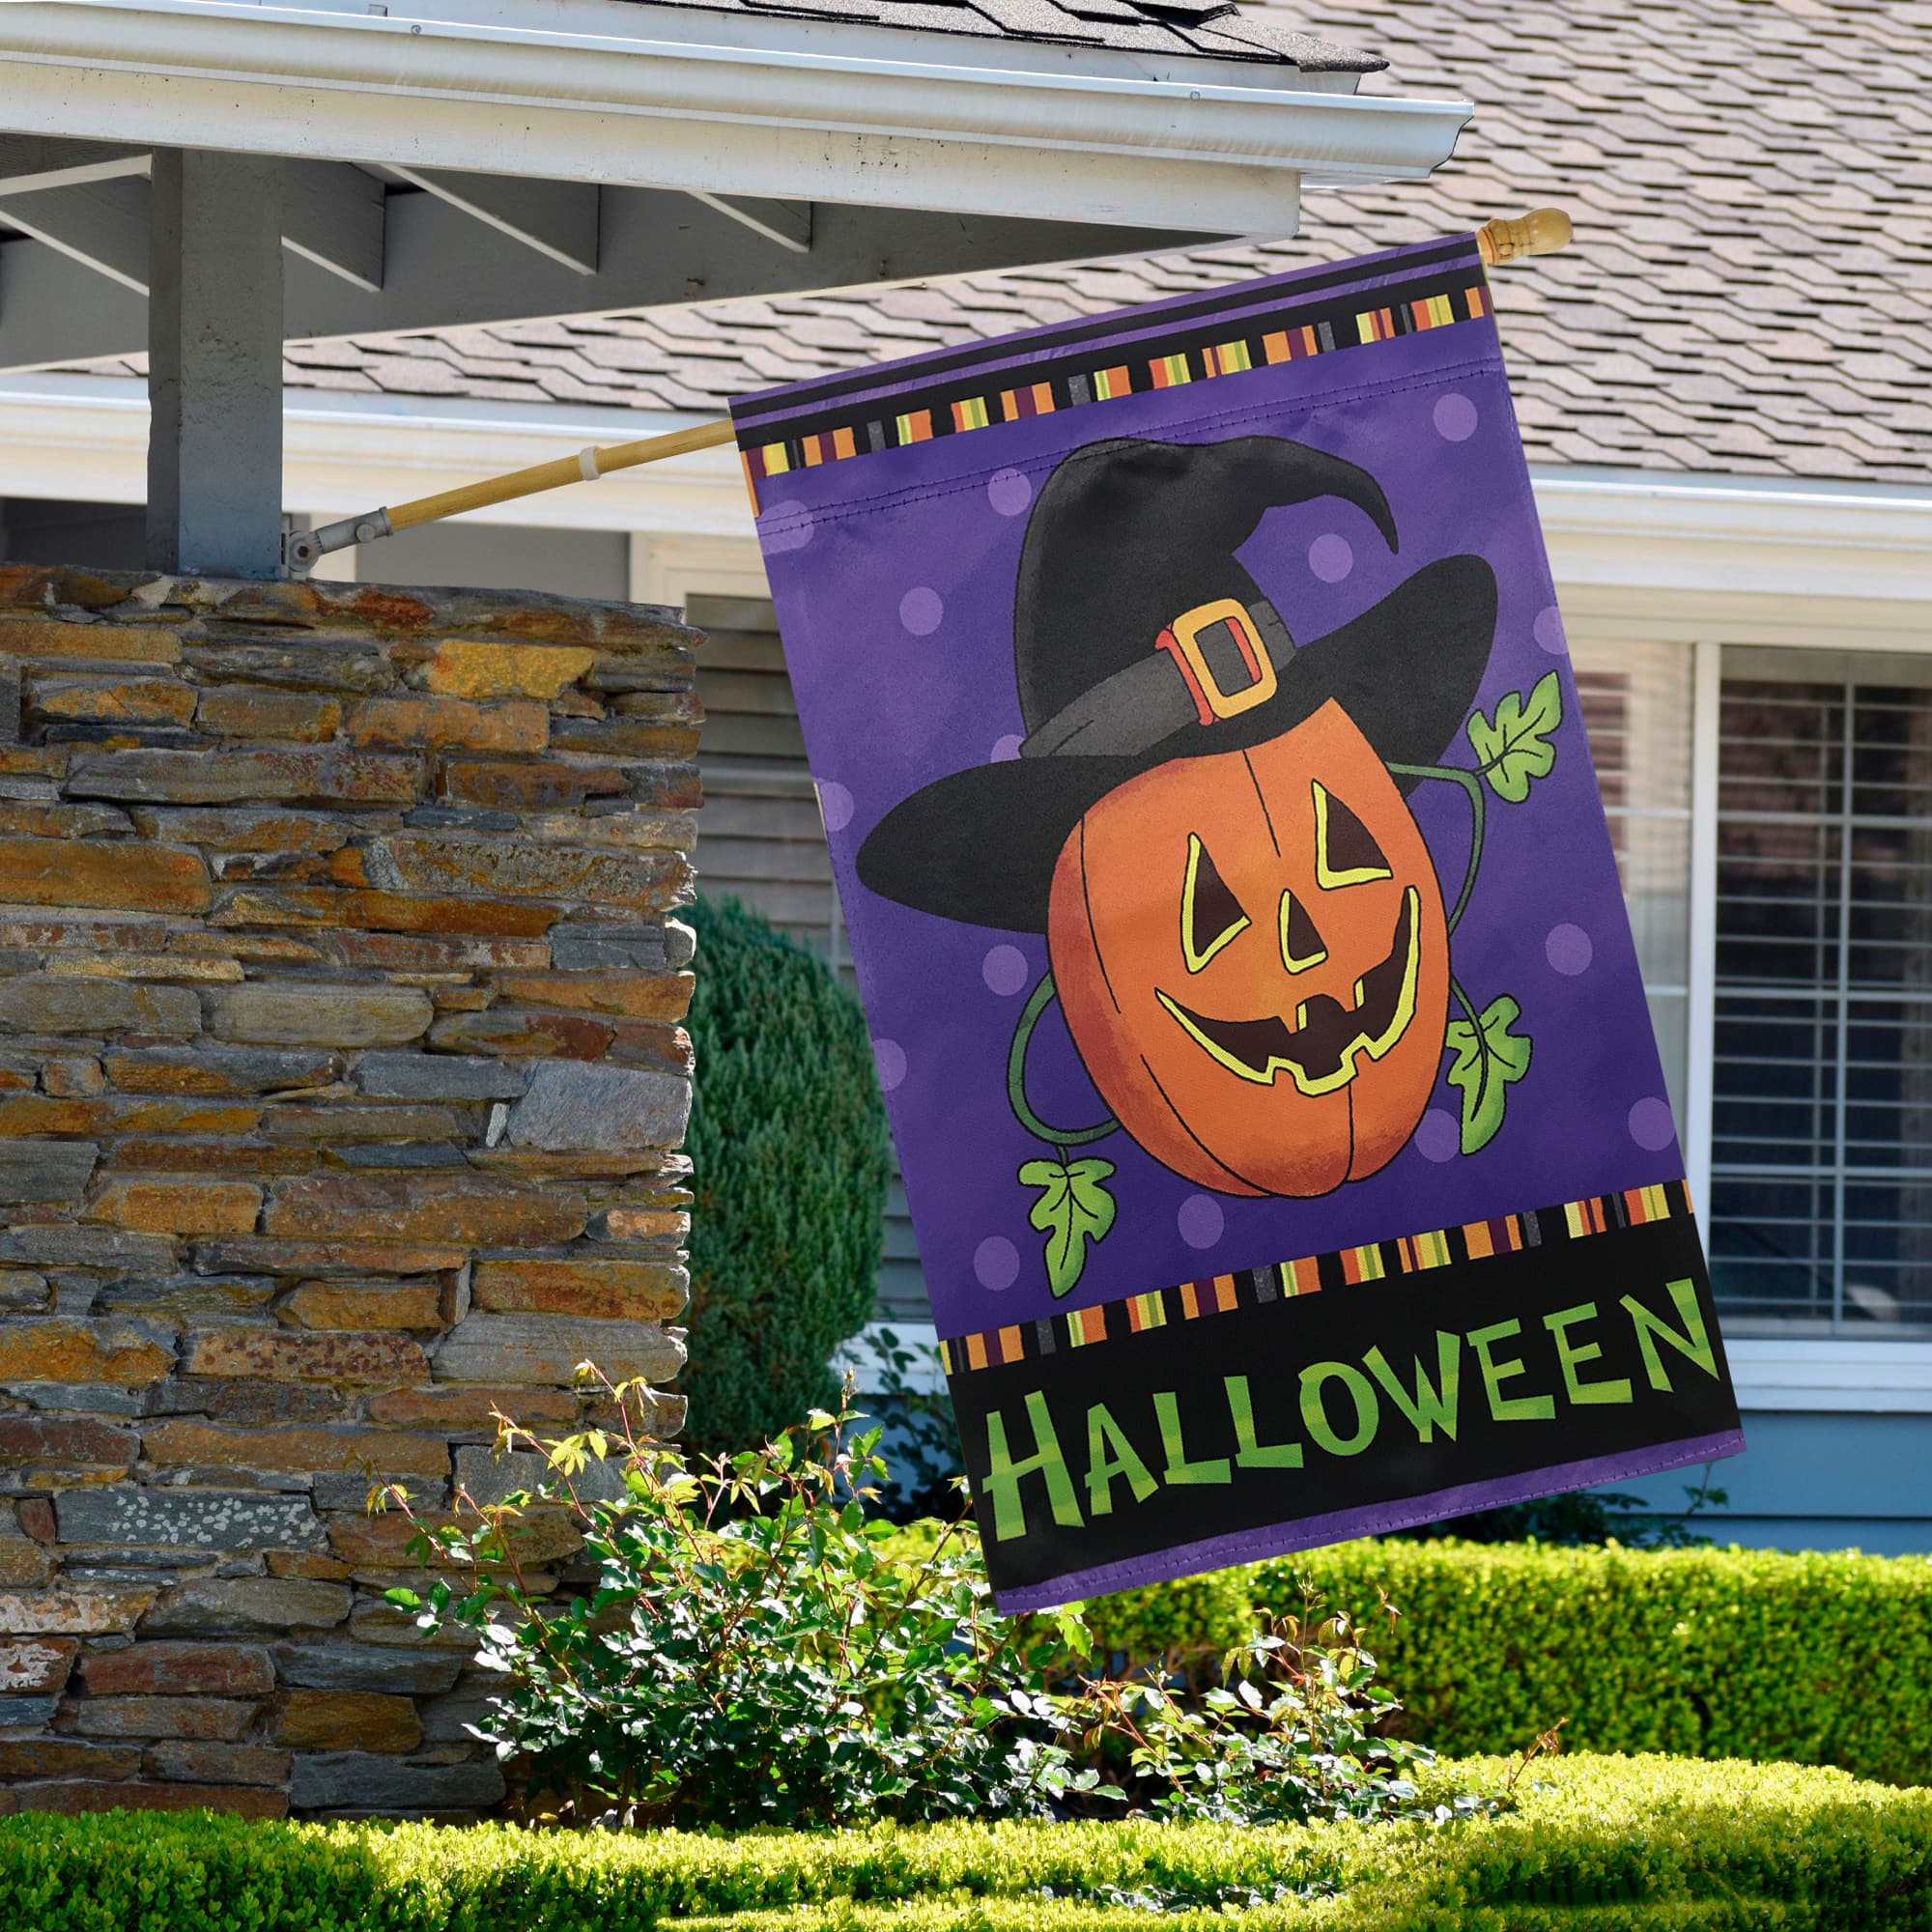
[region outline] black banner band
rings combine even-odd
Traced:
[[[1105,1344],[956,1372],[949,1377],[995,1591],[1018,1592],[1175,1548],[1278,1528],[1285,1548],[1296,1520],[1321,1518],[1326,1537],[1427,1518],[1417,1500],[1456,1491],[1460,1510],[1482,1506],[1481,1490],[1524,1496],[1524,1476],[1586,1465],[1666,1466],[1668,1446],[1735,1433],[1738,1420],[1694,1221],[1683,1214],[1336,1292],[1235,1307],[1176,1335],[1159,1327],[1109,1337]]]

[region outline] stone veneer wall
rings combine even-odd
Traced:
[[[516,1485],[492,1459],[492,1406],[562,1429],[581,1413],[574,1365],[667,1379],[682,1363],[683,1256],[689,929],[668,917],[690,891],[696,727],[690,632],[663,611],[542,597],[127,576],[0,567],[0,1810],[210,1805],[256,1813],[475,1812],[501,1799],[502,1776],[461,1730],[480,1695],[460,1644],[424,1641],[381,1593],[414,1577],[404,1519],[365,1512],[371,1483],[396,1479],[430,1505]],[[660,1398],[658,1426],[675,1429],[683,1404]]]

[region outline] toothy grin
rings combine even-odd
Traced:
[[[1195,1042],[1238,1078],[1272,1086],[1279,1071],[1289,1071],[1298,1092],[1311,1097],[1332,1093],[1355,1079],[1361,1054],[1379,1061],[1403,1036],[1414,1014],[1419,965],[1419,892],[1413,884],[1406,889],[1388,954],[1354,982],[1352,1007],[1322,993],[1298,1004],[1293,1025],[1276,1014],[1253,1020],[1218,1019],[1196,1013],[1157,988],[1155,997]]]

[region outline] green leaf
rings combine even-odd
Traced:
[[[1030,1212],[1031,1225],[1047,1235],[1045,1257],[1051,1289],[1057,1298],[1074,1289],[1085,1269],[1088,1242],[1101,1240],[1115,1224],[1116,1205],[1104,1182],[1115,1173],[1115,1164],[1094,1156],[1066,1162],[1039,1158],[1022,1165],[1017,1177],[1022,1184],[1041,1190]]]
[[[1525,700],[1520,693],[1508,693],[1497,702],[1493,724],[1478,709],[1468,721],[1467,733],[1481,771],[1497,796],[1509,803],[1521,803],[1528,795],[1532,781],[1548,776],[1554,764],[1555,749],[1548,740],[1562,723],[1562,698],[1558,674],[1552,669],[1538,680]]]
[[[1084,1659],[1091,1655],[1092,1637],[1085,1621],[1082,1605],[1070,1605],[1060,1608],[1055,1614],[1057,1632],[1062,1645],[1074,1656]]]
[[[1521,1013],[1517,1000],[1505,994],[1491,1002],[1481,1013],[1479,1027],[1463,1018],[1448,1023],[1444,1043],[1455,1056],[1446,1077],[1462,1091],[1461,1152],[1471,1155],[1489,1144],[1503,1123],[1507,1088],[1523,1078],[1531,1065],[1532,1041],[1528,1036],[1510,1032]]]

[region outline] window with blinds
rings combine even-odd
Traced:
[[[1932,665],[1902,657],[1731,650],[1725,653],[1720,714],[1711,1245],[1714,1285],[1732,1315],[1841,1333],[1932,1321]]]
[[[821,953],[848,986],[854,983],[826,843],[772,606],[767,599],[692,594],[685,602],[688,620],[706,633],[696,682],[706,715],[698,751],[705,800],[694,860],[706,897],[736,896]],[[895,1172],[889,1194],[879,1293],[883,1312],[902,1320],[927,1320],[928,1305],[901,1184]]]

